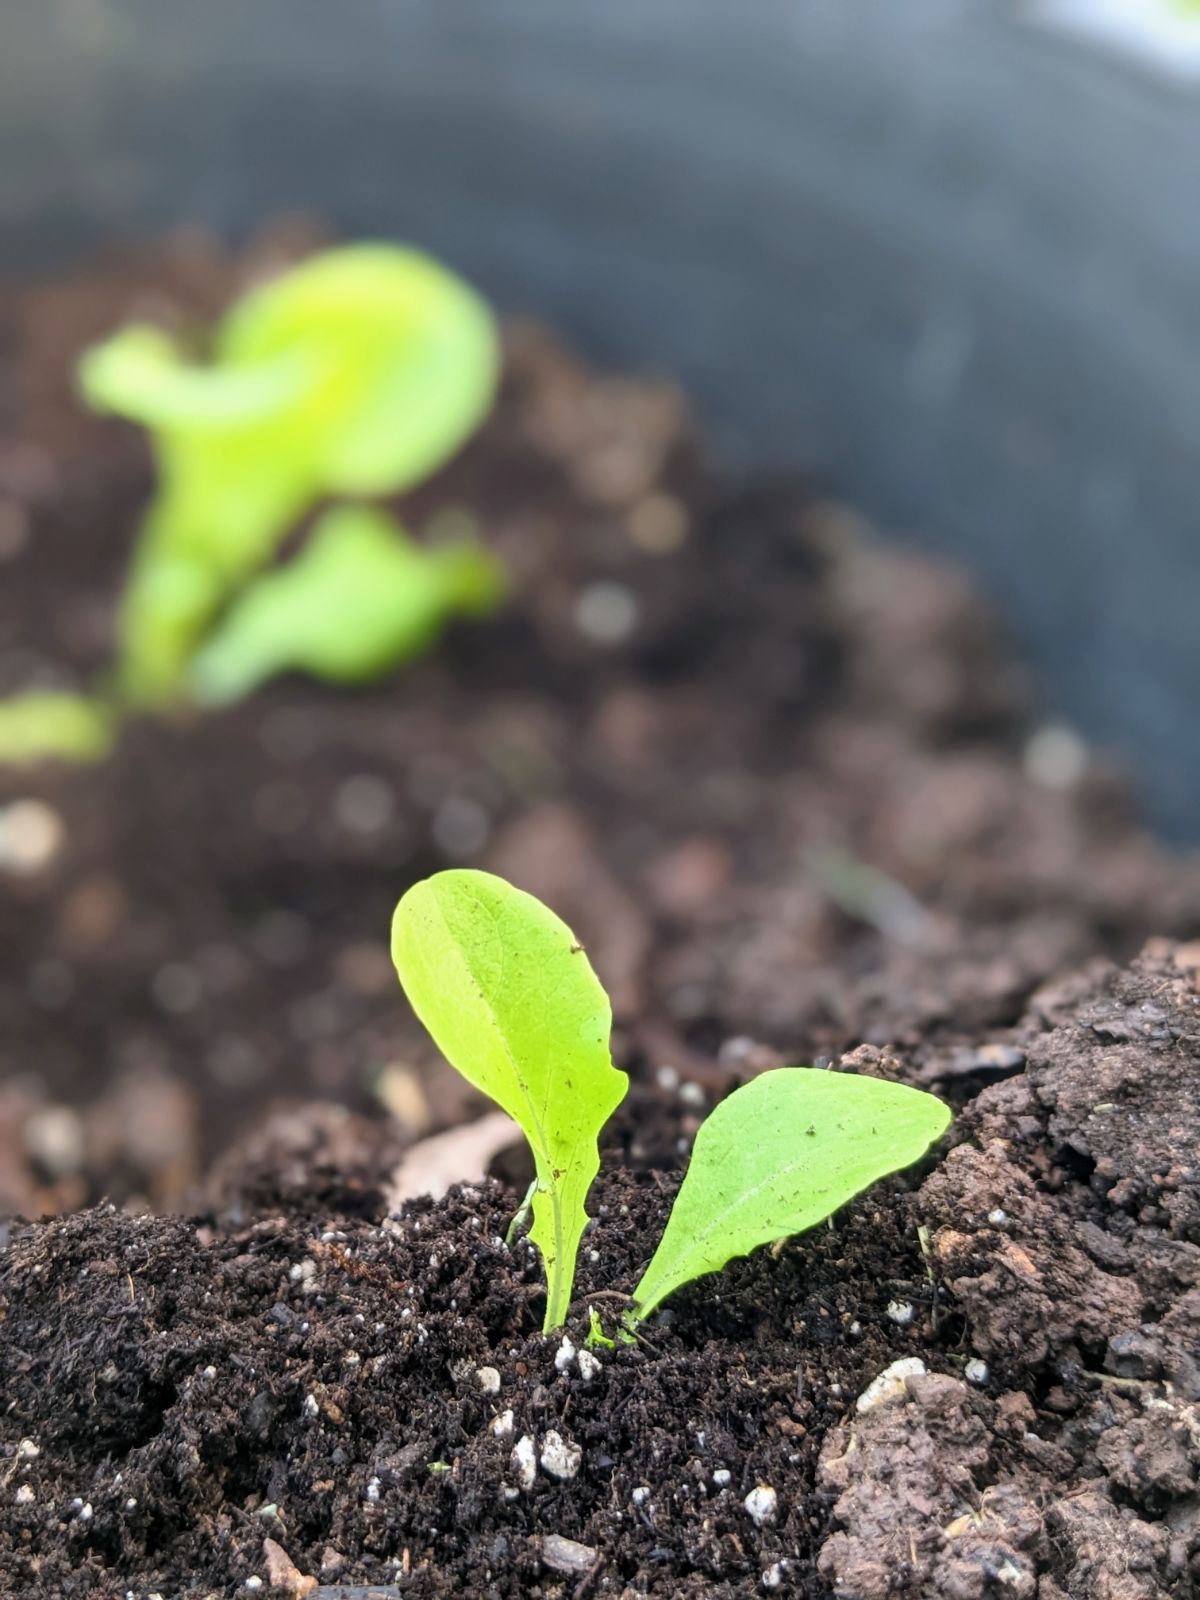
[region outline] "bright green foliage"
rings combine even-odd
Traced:
[[[431,547],[417,543],[387,515],[366,509],[345,507],[325,514],[298,558],[253,580],[232,604],[196,657],[190,676],[192,692],[201,703],[225,703],[241,698],[278,673],[294,668],[331,682],[347,684],[368,681],[425,651],[452,614],[489,611],[503,593],[503,574],[496,560],[470,538]]]
[[[628,1325],[634,1328],[679,1287],[765,1245],[811,1228],[877,1180],[916,1161],[950,1124],[950,1112],[939,1100],[921,1090],[874,1078],[807,1068],[785,1068],[765,1073],[734,1092],[713,1111],[697,1133],[691,1161],[659,1246],[635,1290]]]
[[[132,704],[158,706],[180,698],[193,659],[222,608],[272,557],[284,535],[317,499],[331,495],[359,496],[403,492],[443,464],[481,421],[492,401],[498,369],[498,344],[492,317],[482,301],[464,283],[421,254],[384,245],[358,245],[327,251],[247,295],[215,332],[210,362],[193,364],[165,333],[143,326],[127,327],[86,355],[79,370],[82,389],[92,406],[140,422],[152,431],[159,474],[158,492],[145,521],[121,612],[120,689]]]
[[[0,763],[19,765],[49,759],[87,761],[100,758],[110,750],[113,736],[112,718],[107,706],[82,696],[62,692],[32,691],[0,702]]]
[[[612,1066],[609,1049],[611,1012],[607,996],[570,929],[538,900],[490,874],[468,869],[439,873],[411,888],[398,904],[393,923],[392,954],[401,981],[416,1012],[447,1059],[471,1082],[518,1122],[532,1147],[537,1177],[530,1237],[542,1252],[548,1282],[545,1331],[562,1326],[569,1309],[578,1248],[586,1222],[585,1199],[599,1166],[597,1135],[626,1093],[628,1078]]]

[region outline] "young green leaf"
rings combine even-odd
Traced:
[[[0,702],[0,764],[29,764],[48,759],[87,762],[105,756],[112,745],[113,729],[111,712],[102,703],[76,694],[53,691],[31,691]]]
[[[402,492],[438,469],[476,428],[490,407],[498,376],[499,347],[494,320],[485,302],[463,281],[420,252],[370,243],[341,247],[315,256],[245,297],[226,318],[216,339],[219,360],[231,369],[277,361],[287,353],[307,348],[326,357],[328,377],[319,392],[319,415],[313,418],[321,485],[328,492],[362,495]]]
[[[608,998],[571,930],[541,902],[493,875],[473,870],[450,870],[418,883],[401,898],[393,921],[392,954],[402,984],[415,1011],[445,1056],[467,1080],[498,1103],[524,1130],[534,1156],[537,1179],[530,1236],[542,1253],[548,1284],[545,1331],[562,1326],[569,1309],[578,1248],[587,1219],[584,1200],[599,1168],[597,1135],[626,1093],[628,1077],[612,1066],[609,1050],[611,1012]]]
[[[292,562],[255,580],[241,593],[207,639],[193,665],[189,681],[198,701],[211,704],[236,701],[279,672],[297,669],[336,684],[368,681],[426,650],[453,614],[479,614],[497,604],[503,593],[503,575],[496,560],[473,539],[429,546],[418,544],[384,513],[358,508],[332,510],[319,521],[303,551]]]
[[[813,1227],[878,1179],[915,1162],[950,1124],[950,1112],[939,1100],[920,1090],[876,1078],[805,1068],[786,1068],[767,1072],[735,1091],[710,1114],[696,1136],[692,1157],[659,1246],[633,1294],[629,1326],[642,1322],[678,1287],[725,1266],[731,1259]]]
[[[162,330],[128,327],[87,353],[80,364],[80,386],[90,405],[140,422],[153,432],[159,487],[143,528],[121,612],[120,690],[127,702],[150,707],[177,699],[196,651],[230,596],[264,566],[295,521],[322,495],[396,493],[412,486],[447,461],[484,417],[495,392],[499,362],[496,328],[487,306],[464,282],[418,252],[381,245],[356,245],[324,252],[245,296],[213,336],[213,360],[196,364]]]

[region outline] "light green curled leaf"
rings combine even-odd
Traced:
[[[876,1078],[805,1068],[785,1068],[767,1072],[735,1091],[711,1112],[696,1136],[692,1157],[658,1248],[634,1292],[631,1326],[643,1320],[679,1287],[763,1246],[813,1227],[879,1179],[918,1160],[950,1124],[950,1112],[942,1102],[920,1090]]]
[[[420,252],[370,242],[326,251],[245,297],[230,313],[217,336],[220,363],[235,367],[274,361],[298,349],[318,350],[328,361],[328,379],[322,391],[316,446],[323,489],[354,495],[397,493],[417,484],[442,465],[480,424],[491,404],[499,374],[499,345],[493,316],[484,301],[466,283]]]
[[[30,691],[0,702],[0,764],[25,765],[53,759],[80,762],[102,759],[111,748],[113,737],[112,714],[105,705],[81,695],[54,691]]]
[[[461,280],[419,252],[365,243],[329,250],[250,292],[215,332],[210,362],[190,361],[168,334],[146,327],[126,328],[84,355],[79,372],[82,393],[93,407],[141,422],[153,435],[160,482],[140,539],[121,611],[119,682],[124,697],[135,704],[159,705],[177,698],[201,639],[231,595],[270,560],[283,536],[315,501],[325,495],[397,493],[413,486],[447,461],[483,419],[493,399],[499,368],[499,338],[488,306]]]
[[[363,508],[332,510],[319,521],[303,551],[292,562],[255,580],[241,593],[207,639],[193,665],[189,682],[198,701],[210,704],[235,702],[281,671],[298,670],[335,684],[367,682],[427,650],[451,616],[480,614],[496,606],[504,592],[503,572],[495,558],[473,539],[429,546],[419,544],[386,515]]]
[[[542,1252],[547,1278],[546,1332],[563,1325],[570,1305],[578,1249],[587,1218],[584,1201],[599,1168],[597,1135],[626,1094],[628,1077],[612,1066],[609,1048],[611,1013],[608,998],[571,930],[541,902],[491,874],[466,869],[441,872],[413,886],[400,901],[393,922],[392,953],[400,980],[416,1013],[444,1055],[466,1079],[501,1106],[522,1127],[533,1151],[537,1178],[530,1237]]]

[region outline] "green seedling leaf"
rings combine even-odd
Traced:
[[[121,613],[120,691],[134,705],[161,705],[177,698],[202,639],[231,596],[268,562],[291,526],[322,495],[395,493],[411,487],[448,460],[484,417],[494,395],[499,363],[496,325],[484,302],[463,282],[418,252],[381,245],[357,245],[325,252],[245,296],[214,334],[212,361],[195,363],[162,331],[138,325],[122,330],[84,356],[79,373],[82,392],[93,408],[122,415],[152,430],[159,474],[158,492],[143,527]]]
[[[492,400],[499,372],[499,346],[493,317],[485,302],[461,280],[422,253],[384,245],[360,244],[324,252],[249,295],[229,314],[217,337],[218,360],[232,367],[276,362],[297,348],[318,351],[326,358],[328,376],[320,394],[319,443],[321,480],[326,491],[363,495],[400,492],[418,483],[443,464],[483,420]]]
[[[112,717],[107,707],[84,696],[61,692],[32,691],[0,702],[0,764],[24,765],[54,759],[75,762],[86,762],[101,759],[111,748],[113,737]]]
[[[306,547],[294,561],[255,580],[242,592],[208,638],[191,668],[191,686],[196,699],[207,704],[235,702],[281,671],[299,670],[335,684],[367,682],[427,650],[452,615],[483,613],[498,604],[504,594],[503,570],[479,543],[468,539],[440,546],[421,546],[385,514],[358,508],[330,511],[317,524]]]
[[[637,1326],[679,1287],[763,1246],[810,1229],[883,1176],[916,1162],[950,1124],[950,1110],[933,1096],[910,1087],[870,1077],[805,1068],[786,1068],[767,1072],[735,1091],[710,1114],[696,1136],[692,1158],[657,1250],[635,1290],[628,1326]]]
[[[616,1341],[605,1334],[599,1314],[595,1307],[589,1307],[589,1330],[584,1342],[587,1348],[602,1348],[613,1350],[617,1348]]]
[[[393,921],[392,954],[401,982],[414,1009],[442,1052],[466,1079],[501,1106],[524,1130],[534,1156],[537,1179],[529,1236],[541,1251],[547,1276],[546,1332],[562,1326],[569,1309],[579,1243],[587,1220],[584,1201],[599,1168],[597,1135],[626,1093],[628,1081],[610,1059],[611,1008],[604,990],[570,929],[536,898],[487,873],[452,869],[418,883],[401,898]]]

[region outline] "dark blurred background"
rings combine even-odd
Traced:
[[[1200,633],[1196,621],[1200,550],[1200,121],[1196,29],[1166,1],[1145,4],[1128,47],[1042,24],[1044,12],[1088,12],[1088,6],[927,0],[615,0],[576,6],[557,0],[230,0],[4,0],[0,22],[0,253],[6,273],[78,260],[103,242],[197,221],[235,238],[278,211],[317,212],[342,231],[411,237],[473,275],[501,304],[543,313],[603,361],[667,367],[688,383],[727,461],[801,469],[885,525],[969,562],[1038,666],[1050,706],[1131,760],[1162,828],[1179,837],[1200,837]],[[1097,0],[1094,14],[1134,9]]]

